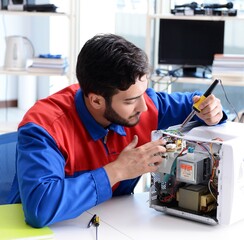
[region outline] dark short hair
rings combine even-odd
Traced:
[[[86,96],[91,92],[102,96],[106,99],[109,99],[120,90],[127,90],[137,79],[150,72],[150,69],[147,56],[144,51],[122,37],[114,34],[99,34],[87,41],[81,50],[77,58],[76,73],[78,81],[82,90]]]

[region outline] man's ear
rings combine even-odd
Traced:
[[[98,110],[99,109],[104,108],[105,104],[105,99],[100,95],[98,95],[93,93],[89,93],[88,98],[90,104],[93,108]]]

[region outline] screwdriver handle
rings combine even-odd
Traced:
[[[200,112],[201,110],[199,109],[199,105],[210,95],[219,82],[219,79],[216,79],[210,86],[206,91],[200,98],[195,104],[194,102],[193,108],[195,111]]]

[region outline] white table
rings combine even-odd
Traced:
[[[75,219],[62,222],[52,225],[51,228],[54,231],[56,240],[68,239],[77,240],[75,239],[96,240],[96,232],[95,227],[87,228],[87,225],[93,214],[97,214],[100,218],[100,225],[98,229],[98,240],[125,240],[130,239],[137,240],[176,239],[185,240],[228,239],[233,239],[233,235],[235,240],[243,240],[244,236],[243,230],[244,228],[244,221],[228,226],[223,226],[219,225],[213,226],[195,222],[167,215],[150,208],[148,200],[149,194],[147,193],[140,193],[129,196],[117,197],[95,207]]]

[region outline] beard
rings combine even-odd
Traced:
[[[123,118],[112,108],[111,104],[107,103],[106,104],[106,108],[104,114],[104,118],[105,118],[110,122],[114,124],[120,125],[126,127],[132,127],[138,124],[140,117],[139,119],[140,114],[139,112],[131,116],[127,119]],[[134,119],[133,118],[135,119],[134,122],[131,122],[130,119]]]

